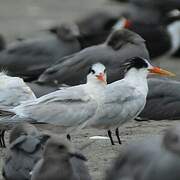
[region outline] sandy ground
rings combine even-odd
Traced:
[[[123,125],[120,130],[120,134],[122,142],[122,145],[119,145],[116,140],[116,136],[114,139],[116,141],[116,145],[112,146],[109,140],[90,140],[89,138],[90,136],[99,135],[103,136],[106,135],[106,131],[100,131],[93,129],[82,130],[80,133],[76,134],[72,134],[72,144],[83,152],[83,153],[88,159],[87,164],[91,174],[93,178],[91,179],[96,180],[102,180],[108,169],[111,165],[116,156],[120,153],[123,147],[130,143],[133,143],[134,140],[141,140],[142,138],[156,136],[163,133],[163,130],[171,126],[179,123],[179,121],[170,121],[165,120],[161,121],[155,121],[139,122],[135,121],[129,122]],[[61,129],[57,127],[53,127],[48,125],[41,127],[37,127],[44,132],[48,132],[49,131],[51,132],[60,134],[61,133]],[[4,149],[0,149],[0,155],[1,159],[0,163],[0,167],[2,167],[2,158],[4,157],[6,150]],[[8,139],[8,132],[6,135],[6,142]]]
[[[110,11],[117,11],[124,6],[118,6],[115,4],[110,4],[104,0],[0,0],[0,32],[4,34],[8,39],[9,42],[18,36],[24,36],[35,33],[50,25],[51,24],[55,24],[64,21],[72,21],[79,17],[83,17],[87,13],[101,8],[106,9]],[[106,135],[107,132],[90,129],[84,130],[79,134],[74,134],[72,141],[74,145],[78,148],[82,149],[82,152],[86,155],[88,159],[87,163],[92,176],[94,180],[98,180],[102,179],[106,171],[111,164],[114,158],[121,152],[122,148],[132,141],[135,140],[150,136],[155,136],[162,133],[164,129],[179,122],[180,121],[172,121],[162,120],[164,121],[157,121],[139,122],[133,121],[125,124],[121,127],[120,134],[122,139],[123,145],[118,145],[112,146],[108,140],[90,140],[89,137],[95,135]],[[180,61],[167,58],[162,58],[160,59],[153,62],[178,74],[175,78],[180,80],[180,73],[179,69],[180,65]],[[58,133],[62,133],[61,132],[60,128],[47,126],[45,127],[40,127],[41,130],[48,129],[51,131]],[[4,156],[6,149],[0,149],[0,170],[2,166],[2,160]],[[6,135],[6,141],[8,141],[8,132]]]

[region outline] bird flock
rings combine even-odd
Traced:
[[[0,67],[2,71],[0,75],[0,146],[6,148],[6,153],[3,161],[2,174],[5,180],[92,180],[86,163],[87,159],[81,152],[73,146],[73,134],[81,130],[94,128],[103,130],[107,133],[107,137],[110,141],[111,145],[122,144],[119,129],[124,123],[134,120],[140,121],[169,119],[168,120],[180,119],[180,112],[179,108],[180,100],[180,82],[166,77],[172,77],[176,74],[154,65],[156,58],[160,56],[174,57],[179,58],[180,44],[180,2],[176,0],[129,0],[126,10],[117,14],[99,11],[88,15],[71,23],[63,23],[44,30],[43,35],[27,38],[17,37],[17,41],[7,44],[2,34],[0,37]],[[180,156],[180,126],[168,128],[162,135],[128,143],[128,144],[114,161],[105,175],[105,180],[178,180],[180,176],[179,170]],[[49,124],[61,127],[67,136],[57,134],[41,132],[36,128],[36,124]],[[6,130],[10,130],[9,141],[6,147],[5,136]],[[113,132],[118,140],[114,141]],[[152,76],[159,75],[160,77]]]

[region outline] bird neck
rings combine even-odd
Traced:
[[[171,49],[169,53],[171,54],[175,52],[180,46],[180,21],[175,21],[177,22],[174,22],[169,25],[168,25],[167,29],[171,38],[171,42],[172,46]]]
[[[87,76],[87,86],[94,89],[98,88],[101,89],[102,88],[103,89],[107,84],[104,82],[96,79],[98,78],[91,76]]]
[[[138,70],[138,69],[133,68],[129,70],[126,74],[124,80],[128,82],[129,84],[130,85],[134,87],[139,91],[146,96],[148,91],[147,79],[147,75],[148,73],[146,69],[142,69]]]
[[[91,97],[95,99],[99,99],[103,96],[104,90],[107,84],[106,85],[103,81],[91,80],[93,81],[88,81],[86,85],[85,87],[84,85],[85,90]]]

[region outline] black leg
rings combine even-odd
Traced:
[[[2,134],[0,129],[0,147],[2,148],[3,147],[2,140]]]
[[[4,147],[6,147],[5,140],[5,136],[4,138],[5,134],[5,130],[2,130],[2,136],[1,134],[2,142],[2,147],[6,148]]]
[[[110,139],[112,145],[115,145],[113,140],[111,131],[109,129],[108,131],[108,135]]]
[[[119,129],[117,128],[116,127],[115,133],[118,140],[119,144],[123,144],[122,143],[120,139],[119,133]]]
[[[70,134],[67,134],[67,138],[70,142],[71,141],[71,137]]]
[[[0,146],[1,148],[6,147],[4,137],[5,131],[6,130],[2,129],[0,131]]]

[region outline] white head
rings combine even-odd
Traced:
[[[106,77],[106,69],[104,65],[100,63],[95,63],[97,64],[94,64],[91,66],[89,70],[89,74],[87,76],[87,83],[93,82],[94,83],[103,84],[107,84]]]

